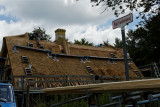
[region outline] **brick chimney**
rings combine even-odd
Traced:
[[[61,38],[65,39],[65,34],[66,30],[64,29],[59,29],[55,30],[55,38],[56,42],[59,38]]]

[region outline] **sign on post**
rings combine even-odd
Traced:
[[[133,14],[131,13],[127,15],[118,19],[113,21],[112,24],[113,29],[120,28],[121,28],[127,24],[133,22]]]
[[[129,23],[133,22],[133,14],[129,14],[125,16],[113,21],[112,24],[113,29],[120,28],[121,28],[122,38],[123,48],[124,60],[125,70],[126,80],[129,81],[129,77],[128,64],[127,53],[126,49],[125,36],[125,25],[127,25]]]

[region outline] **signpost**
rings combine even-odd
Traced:
[[[133,14],[129,14],[125,16],[113,21],[112,23],[113,29],[120,28],[121,28],[122,40],[123,48],[124,60],[125,68],[126,80],[129,81],[129,76],[128,65],[127,54],[126,50],[125,35],[125,25],[129,24],[129,23],[133,22]]]

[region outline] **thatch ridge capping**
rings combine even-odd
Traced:
[[[66,30],[64,29],[57,28],[59,29],[55,30],[55,34],[57,32],[66,32]]]
[[[23,33],[25,34],[16,35],[10,36],[6,36],[3,38],[9,38],[12,37],[10,38],[22,37],[27,37],[25,38],[30,39],[28,37],[28,33]]]
[[[73,48],[82,49],[80,48],[91,50],[98,50],[96,51],[101,50],[106,51],[112,50],[116,51],[114,50],[120,50],[116,48],[112,46],[113,47],[107,46],[101,47],[93,46],[85,45],[81,45],[70,43],[69,44],[69,48]],[[109,49],[110,50],[108,50],[108,49]]]

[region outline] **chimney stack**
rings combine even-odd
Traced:
[[[61,38],[65,39],[65,34],[66,30],[64,29],[59,29],[55,30],[55,38],[56,42],[59,38]]]

